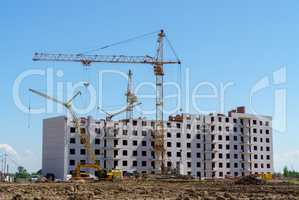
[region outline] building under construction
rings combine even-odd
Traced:
[[[222,178],[230,176],[236,177],[251,174],[273,173],[272,126],[272,117],[246,114],[243,106],[231,111],[226,115],[220,114],[198,115],[183,114],[176,116],[170,116],[168,120],[164,122],[165,132],[164,138],[165,154],[164,164],[167,173],[173,173],[192,176],[196,178]],[[104,170],[115,169],[121,169],[125,174],[136,173],[156,173],[154,141],[155,120],[136,119],[112,121],[98,120],[90,117],[80,119],[81,133],[88,134],[97,161]],[[77,133],[73,121],[63,116],[45,119],[43,123],[43,145],[42,172],[44,176],[51,175],[59,179],[65,180],[68,174],[72,173],[78,163],[84,164],[89,162],[88,154]]]
[[[157,34],[156,51],[156,56],[99,55],[71,54],[35,53],[32,61],[45,61],[81,63],[85,67],[98,63],[145,65],[152,66],[156,82],[156,115],[155,120],[133,119],[132,108],[138,104],[137,98],[133,93],[133,88],[130,82],[132,75],[130,71],[128,75],[127,108],[120,112],[128,111],[126,119],[113,122],[112,117],[121,112],[110,114],[104,111],[107,115],[106,119],[98,120],[91,117],[83,118],[78,118],[71,107],[72,100],[82,93],[76,93],[69,101],[63,102],[40,92],[30,89],[30,91],[64,106],[72,116],[71,118],[59,117],[44,120],[43,129],[43,154],[42,171],[44,176],[51,175],[64,180],[68,174],[73,174],[76,178],[81,178],[80,171],[85,170],[92,173],[101,167],[106,170],[115,169],[120,169],[125,173],[137,173],[176,174],[188,175],[198,178],[221,178],[227,176],[240,176],[255,173],[273,173],[273,163],[271,117],[257,116],[246,114],[244,106],[232,111],[226,116],[222,114],[198,115],[183,114],[176,116],[170,116],[168,120],[164,119],[163,107],[164,103],[164,65],[181,65],[181,61],[163,30],[151,33],[101,47],[100,49],[107,48],[111,46],[153,34]],[[176,60],[165,59],[164,40],[168,45]]]

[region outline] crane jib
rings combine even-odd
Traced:
[[[135,56],[113,55],[93,55],[71,54],[55,54],[39,53],[35,53],[33,57],[33,61],[56,61],[79,62],[85,65],[88,65],[94,62],[105,63],[118,63],[139,64],[150,64],[154,65],[173,64],[180,64],[180,61],[165,60],[161,61],[157,60],[154,58],[150,56]]]

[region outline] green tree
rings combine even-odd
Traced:
[[[16,174],[16,178],[29,178],[30,176],[30,175],[27,171],[23,166],[19,166],[18,168],[18,172]]]
[[[283,175],[284,177],[288,177],[289,175],[289,171],[286,165],[283,169]]]
[[[294,170],[288,170],[287,166],[286,165],[283,169],[283,176],[286,177],[295,178],[299,178],[299,172],[298,172]]]

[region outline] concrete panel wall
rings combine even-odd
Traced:
[[[215,113],[208,115],[193,115],[183,114],[183,122],[171,121],[165,122],[165,138],[166,156],[165,165],[175,170],[177,167],[181,174],[190,175],[199,178],[223,178],[226,176],[238,176],[247,175],[251,173],[258,173],[273,172],[272,130],[271,117],[258,116],[241,113],[233,113],[229,116]],[[114,137],[109,139],[105,136],[104,123],[103,119],[99,121],[89,117],[89,132],[91,135],[91,143],[93,147],[98,153],[95,158],[100,162],[101,166],[107,170],[112,168],[106,163],[110,163],[115,167],[124,171],[131,172],[136,171],[150,173],[154,171],[151,164],[154,159],[152,155],[153,149],[151,142],[153,141],[152,137],[154,120],[137,119],[129,122],[121,121],[111,121],[114,132]],[[79,154],[84,147],[80,142],[80,138],[78,134],[69,132],[74,125],[71,123],[66,124],[64,117],[49,119],[44,121],[44,140],[43,165],[44,175],[47,173],[54,173],[58,178],[62,178],[71,173],[77,163],[86,160],[86,155]],[[70,144],[70,138],[72,138],[74,142]],[[69,156],[71,149],[73,153]],[[132,154],[137,152],[137,155]]]
[[[67,174],[68,158],[68,154],[67,150],[68,148],[67,141],[66,118],[63,116],[59,117],[51,118],[43,120],[43,136],[42,159],[42,172],[43,176],[47,176],[47,174],[54,174],[55,178],[60,179],[65,179]]]

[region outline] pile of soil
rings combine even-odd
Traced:
[[[242,177],[235,182],[236,184],[243,185],[259,185],[266,184],[266,182],[259,178],[251,175],[250,176],[246,176]]]

